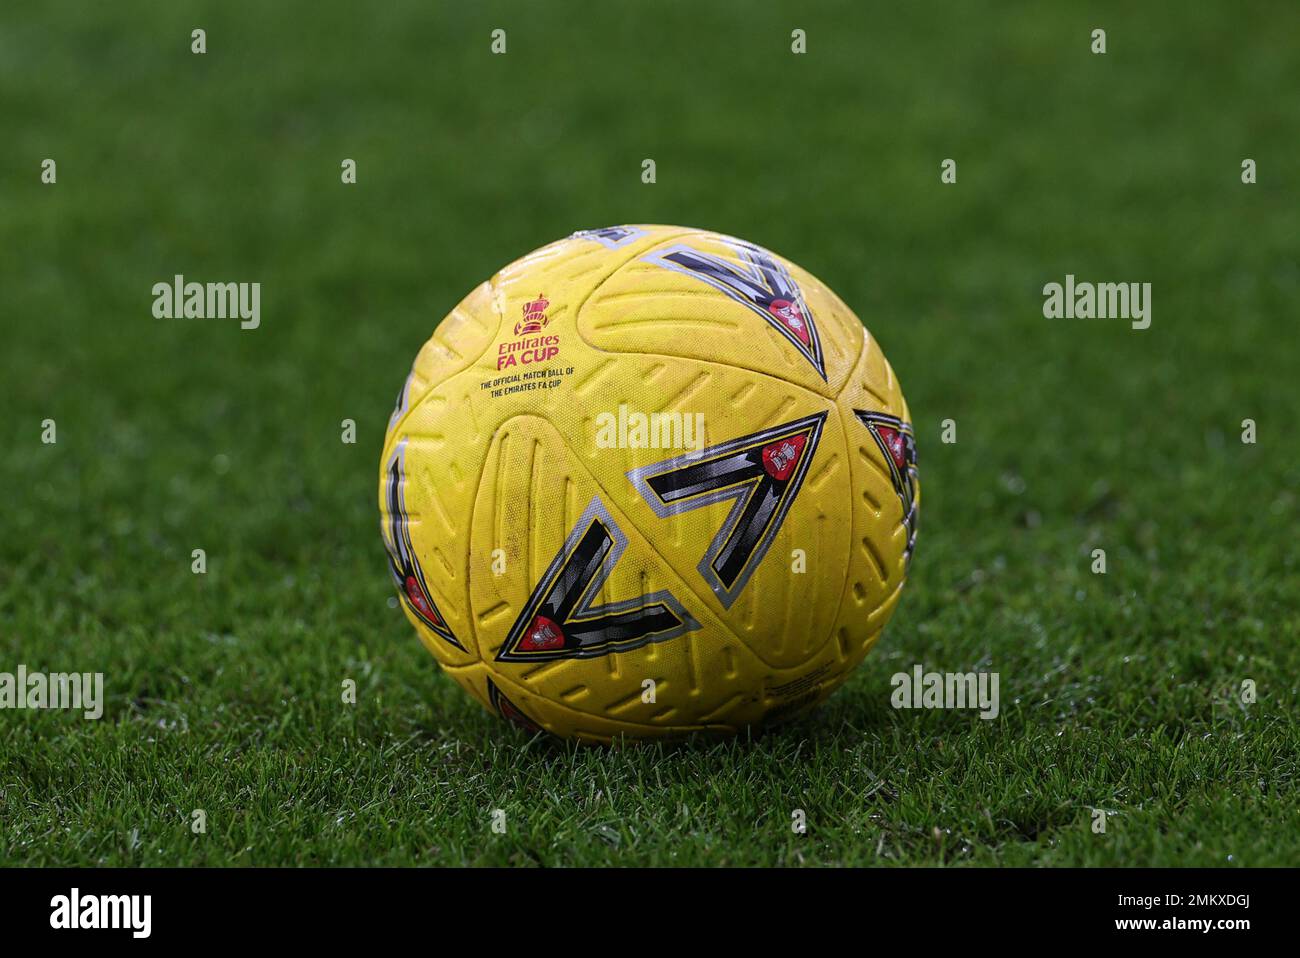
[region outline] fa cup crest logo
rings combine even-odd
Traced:
[[[522,306],[523,320],[514,326],[514,332],[515,336],[538,333],[545,328],[549,321],[546,310],[550,304],[543,294],[539,294],[538,298]]]

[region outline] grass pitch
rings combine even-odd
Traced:
[[[853,3],[441,4],[49,2],[0,10],[0,616],[0,670],[103,671],[108,703],[100,722],[60,712],[0,711],[0,864],[731,864],[1300,865],[1297,678],[1300,673],[1298,260],[1300,9],[1164,4],[1063,11],[1039,4],[881,7]],[[531,740],[486,714],[440,673],[393,604],[374,507],[377,454],[394,393],[433,324],[473,285],[521,253],[580,228],[625,222],[686,223],[726,231],[772,247],[819,275],[859,312],[898,370],[916,422],[924,500],[913,576],[887,635],[846,687],[813,716],[751,740],[591,751]],[[262,325],[153,319],[150,287],[174,276],[263,283]],[[891,709],[890,676],[919,664],[937,671],[996,670],[1002,715]],[[1041,288],[1065,278],[1153,283],[1152,324],[1043,318]],[[507,55],[489,53],[492,29],[507,30]],[[340,184],[342,159],[357,160],[357,185]],[[344,678],[360,686],[355,707],[339,701]],[[940,184],[943,159],[958,161],[957,184]],[[41,185],[42,159],[56,159],[57,184]],[[189,52],[194,28],[207,30],[207,54]],[[358,423],[358,443],[340,443],[341,420]],[[807,31],[807,54],[790,53],[793,28]],[[1107,29],[1107,53],[1089,51],[1095,27]],[[1242,159],[1258,163],[1258,183],[1241,183]],[[1092,550],[1106,549],[1107,574],[1091,573]],[[196,548],[207,551],[207,575],[190,573]],[[1242,420],[1257,422],[1258,442],[1241,443]],[[657,183],[641,183],[643,159],[656,160]],[[44,419],[56,421],[57,444],[40,442]],[[957,443],[939,441],[943,420],[956,421]],[[506,811],[506,834],[492,832],[491,810]]]

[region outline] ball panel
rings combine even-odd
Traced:
[[[773,376],[830,397],[838,393],[859,352],[863,328],[846,306],[811,274],[768,250],[725,235],[699,230],[683,232],[663,227],[643,227],[659,240],[654,246],[631,258],[599,285],[578,313],[578,330],[587,341],[601,350],[631,353],[642,352],[728,364]]]
[[[631,720],[586,712],[537,694],[529,687],[497,674],[482,666],[477,666],[465,677],[475,685],[473,696],[481,701],[486,697],[491,703],[488,707],[491,712],[528,732],[542,731],[562,738],[573,739],[592,744],[609,744],[623,738],[642,740],[670,738],[701,732],[727,736],[736,734],[737,727],[726,724],[676,726],[661,723],[646,724]]]
[[[807,661],[828,636],[833,610],[814,596],[831,580],[840,585],[849,538],[845,512],[849,495],[846,453],[836,411],[823,399],[784,382],[743,369],[653,357],[634,360],[636,367],[657,363],[663,368],[654,381],[665,401],[648,403],[649,415],[678,412],[699,417],[703,434],[699,450],[637,449],[608,450],[590,462],[594,473],[609,488],[632,485],[624,507],[673,568],[693,571],[690,579],[700,599],[771,668],[791,668]],[[695,483],[694,493],[675,500],[661,492],[670,483]],[[778,483],[781,456],[790,456],[789,475]],[[717,477],[696,477],[692,474],[716,462]],[[749,466],[731,461],[748,455]],[[687,399],[673,400],[693,387]]]
[[[400,394],[389,425],[390,435],[410,411],[420,403],[432,388],[471,366],[496,338],[501,324],[501,314],[493,307],[494,288],[491,282],[484,282],[474,289],[436,326],[431,336],[419,351]]]
[[[468,531],[457,519],[473,491],[478,476],[477,461],[483,454],[469,446],[456,446],[447,440],[439,414],[446,404],[422,402],[395,432],[386,452],[380,486],[380,508],[383,537],[402,608],[425,646],[445,666],[465,665],[479,658],[465,612],[465,593],[468,570]]]
[[[873,339],[867,337],[858,363],[837,400],[849,445],[848,461],[852,478],[851,517],[853,544],[849,554],[848,585],[841,612],[845,620],[836,627],[859,639],[841,637],[843,641],[860,643],[883,628],[896,603],[906,575],[919,514],[920,486],[917,479],[915,442],[909,412],[897,380]]]
[[[506,575],[471,574],[470,591],[477,642],[490,673],[581,716],[671,731],[715,725],[740,726],[761,716],[763,704],[753,691],[771,671],[699,598],[682,572],[668,561],[570,447],[555,424],[537,414],[512,417],[496,430],[473,512],[473,551],[478,554],[503,547],[508,560]],[[533,708],[534,718],[549,728],[560,720]],[[646,679],[654,682],[654,702],[645,701]]]

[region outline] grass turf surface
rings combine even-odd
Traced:
[[[107,714],[95,723],[61,712],[0,711],[0,864],[1300,864],[1297,565],[1298,221],[1300,11],[1119,4],[1069,12],[1031,4],[863,10],[861,4],[662,3],[619,12],[610,5],[75,4],[0,11],[0,296],[1,330],[0,670],[104,671]],[[438,671],[392,603],[374,503],[378,449],[393,397],[419,345],[460,295],[508,260],[575,229],[624,222],[686,223],[744,236],[792,257],[835,288],[879,338],[902,379],[917,427],[925,499],[914,574],[892,625],[858,674],[818,713],[750,741],[587,751],[530,740],[482,711]],[[173,276],[263,282],[263,325],[152,319],[150,288]],[[918,662],[928,669],[999,671],[1003,713],[893,711],[888,678]],[[1153,283],[1153,327],[1041,317],[1043,283],[1078,279]],[[341,158],[358,160],[358,185],[339,184]],[[508,30],[509,54],[489,55],[489,32]],[[1112,811],[1104,836],[1091,833],[1091,808]],[[58,185],[39,184],[43,158],[58,160]],[[194,26],[208,30],[208,54],[188,52]],[[340,681],[358,680],[358,705],[340,704]],[[959,161],[957,185],[939,184],[943,158]],[[1259,184],[1239,182],[1243,157],[1259,162]],[[1108,29],[1108,54],[1088,52],[1095,26]],[[1108,574],[1090,574],[1091,549],[1107,549]],[[792,28],[808,31],[808,54],[789,53]],[[1242,419],[1258,421],[1258,445],[1239,442]],[[338,441],[343,418],[359,423],[357,445]],[[208,575],[190,574],[193,548],[207,550]],[[940,421],[957,420],[958,443],[939,443]],[[658,184],[639,182],[644,157],[658,161]],[[58,444],[39,443],[43,419],[57,420]],[[508,812],[507,834],[490,832],[492,808]],[[792,809],[807,811],[808,834],[791,832]],[[1259,688],[1249,707],[1235,695],[1246,678]],[[208,812],[206,835],[188,828],[196,808]]]

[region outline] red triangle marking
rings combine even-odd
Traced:
[[[435,612],[432,605],[414,576],[407,576],[405,583],[405,590],[408,600],[422,615],[439,624],[443,624],[441,619]]]
[[[810,345],[810,333],[807,320],[797,303],[783,299],[774,299],[767,307],[770,314],[786,329],[794,335],[806,346]]]
[[[773,478],[783,481],[791,475],[799,461],[807,441],[807,436],[801,434],[778,440],[765,446],[762,451],[762,459],[765,469]]]
[[[559,625],[549,618],[540,614],[535,617],[518,645],[521,650],[528,651],[550,650],[563,648],[565,644],[565,636]]]
[[[896,466],[900,472],[905,471],[906,467],[906,452],[905,443],[902,435],[899,431],[891,427],[878,425],[877,430],[881,436]]]

